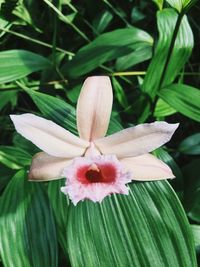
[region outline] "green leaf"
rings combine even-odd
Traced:
[[[115,94],[116,97],[119,103],[123,108],[127,108],[128,106],[128,101],[125,93],[121,85],[115,77],[112,77],[112,81],[113,87]]]
[[[125,70],[135,65],[145,61],[151,58],[152,56],[152,43],[150,42],[145,44],[141,47],[138,47],[136,50],[131,53],[122,57],[119,57],[116,62],[115,68],[119,71]]]
[[[121,56],[129,54],[139,47],[147,46],[145,45],[153,42],[152,38],[148,33],[136,28],[132,27],[130,28],[120,29],[110,32],[102,34],[89,44],[81,48],[72,60],[70,61],[61,68],[62,72],[73,78],[78,77],[89,72],[102,64],[106,62],[117,58]]]
[[[22,149],[18,147],[8,146],[0,146],[0,162],[8,167],[12,169],[19,169],[23,167],[23,166],[27,166],[30,165],[31,161],[31,155]]]
[[[28,158],[32,157],[34,154],[39,152],[40,150],[30,141],[26,139],[22,136],[16,132],[15,131],[13,138],[13,143],[14,147],[16,147],[20,148],[28,154],[29,154],[29,157]],[[26,161],[24,162],[27,162],[27,166],[28,165],[30,164]]]
[[[26,171],[21,170],[14,176],[9,184],[6,188],[0,200],[0,209],[1,213],[0,222],[0,252],[4,267],[34,267],[32,266],[42,267],[46,266],[53,267],[57,267],[57,242],[54,222],[51,209],[49,205],[48,200],[40,184],[27,182],[26,179]]]
[[[154,154],[160,159],[170,166],[170,167],[172,170],[176,178],[181,179],[182,181],[183,177],[179,167],[175,161],[169,153],[163,148],[159,148],[157,149],[152,153]]]
[[[154,117],[160,118],[168,116],[173,114],[177,112],[175,109],[170,106],[164,101],[160,98],[159,98],[156,104],[156,106],[154,112]]]
[[[70,99],[71,102],[75,104],[76,104],[79,96],[82,85],[83,84],[79,84],[75,86],[70,90],[69,89],[66,93],[69,100]]]
[[[199,122],[200,122],[200,108],[199,110],[200,104],[200,91],[197,89],[193,87],[187,85],[181,84],[173,84],[164,88],[158,93],[161,98],[166,102],[173,108],[177,110],[177,111],[190,118]]]
[[[200,159],[196,159],[191,162],[182,169],[185,183],[184,186],[184,206],[187,212],[187,214],[192,220],[200,223],[200,178],[198,174],[200,173]]]
[[[50,181],[48,185],[48,192],[49,200],[52,206],[56,223],[56,228],[58,236],[58,240],[64,252],[68,259],[68,250],[66,238],[66,233],[68,216],[69,200],[67,196],[62,193],[60,189],[65,183],[65,179],[61,179],[54,181]]]
[[[13,107],[16,103],[17,101],[17,91],[15,90],[13,91],[4,91],[0,92],[0,110],[2,110],[8,103],[12,103],[11,104]]]
[[[142,90],[146,93],[153,99],[159,89],[161,81],[162,79],[162,87],[168,85],[173,82],[176,77],[187,61],[191,53],[194,43],[193,39],[193,35],[186,16],[183,17],[176,39],[173,49],[173,52],[170,48],[171,42],[175,27],[178,18],[178,14],[172,9],[163,9],[162,11],[158,11],[157,15],[157,19],[159,34],[159,39],[156,48],[154,56],[149,66],[142,86]],[[164,77],[162,77],[166,62],[169,55],[170,57]]]
[[[163,6],[163,4],[164,0],[151,0],[158,6],[159,10],[162,10]]]
[[[179,146],[179,151],[182,153],[190,155],[199,155],[200,153],[200,133],[196,133],[198,134],[194,134],[188,137],[181,142]]]
[[[49,61],[41,55],[33,53],[29,51],[23,50],[7,50],[9,51],[4,51],[0,52],[0,83],[5,83],[13,81],[19,79],[37,71],[49,68],[51,65]]]
[[[131,21],[133,24],[133,25],[138,22],[142,20],[146,17],[146,15],[142,13],[140,8],[138,7],[133,7],[132,11],[131,12]]]
[[[0,28],[9,29],[11,26],[12,25],[9,21],[5,20],[5,18],[0,17]],[[4,33],[6,32],[2,31],[0,33],[0,38],[6,34]]]
[[[45,94],[30,90],[27,90],[27,92],[30,96],[38,108],[45,117],[54,121],[68,130],[77,135],[76,120],[76,113],[75,108],[66,102],[58,98]]]
[[[94,21],[93,24],[93,25],[95,29],[98,33],[102,33],[109,25],[113,18],[113,16],[111,12],[107,10],[106,10],[101,13],[101,14],[96,16]]]
[[[130,187],[130,191],[128,196],[118,195],[113,195],[107,198],[100,204],[93,203],[89,200],[79,204],[75,207],[71,204],[68,221],[68,242],[70,259],[73,267],[85,266],[90,267],[110,266],[127,267],[131,266],[140,267],[158,266],[161,267],[171,266],[175,267],[186,266],[197,266],[196,262],[194,246],[191,230],[184,212],[174,192],[166,181],[158,181],[160,182],[133,183]]]
[[[184,10],[188,11],[198,0],[166,0],[169,4],[179,12],[180,12]]]
[[[161,160],[167,164],[171,169],[175,177],[175,179],[170,180],[170,182],[173,186],[177,193],[179,193],[179,197],[182,197],[183,185],[183,176],[181,171],[175,160],[173,158],[165,149],[161,147],[161,148],[156,149],[153,153],[155,155]]]
[[[200,246],[200,225],[191,225],[192,230],[194,238],[195,244],[195,246]]]
[[[113,112],[111,115],[111,118],[109,124],[108,130],[106,134],[106,135],[110,135],[116,132],[123,130],[123,128],[120,123],[118,118],[117,117]]]

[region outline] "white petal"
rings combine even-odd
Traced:
[[[81,90],[78,101],[77,108],[77,125],[80,137],[86,140],[91,141],[98,138],[104,137],[107,131],[108,126],[112,107],[113,96],[111,83],[109,77],[105,76],[94,76],[86,79]]]
[[[118,158],[138,156],[152,151],[164,144],[170,140],[174,132],[177,128],[179,124],[169,124],[165,122],[153,122],[155,123],[143,124],[134,127],[128,128],[114,134],[98,140],[95,140],[94,143],[100,151],[104,154],[115,154]]]
[[[53,156],[70,158],[83,155],[85,151],[89,144],[89,142],[82,140],[63,128],[51,121],[31,114],[24,114],[22,115],[12,115],[10,116],[14,124],[17,131],[24,137],[29,140],[42,150],[49,154]]]
[[[44,152],[39,152],[41,153],[38,153],[33,157],[31,167],[29,173],[29,180],[32,181],[46,181],[58,179],[62,178],[63,169],[69,165],[70,163],[71,165],[72,160],[64,158],[54,157],[53,157],[49,155]]]
[[[174,176],[171,170],[168,165],[167,165],[163,162],[157,158],[150,154],[146,154],[141,156],[136,157],[126,158],[120,160],[124,167],[125,167],[126,171],[131,171],[132,173],[132,178],[133,180],[146,181],[160,180],[165,179],[174,178]]]

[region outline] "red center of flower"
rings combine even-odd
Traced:
[[[116,167],[111,164],[98,165],[94,163],[93,164],[89,166],[85,166],[78,169],[77,173],[77,177],[80,182],[84,184],[97,183],[111,183],[115,181],[116,177]]]

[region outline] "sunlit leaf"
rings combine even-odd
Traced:
[[[191,225],[192,230],[194,238],[195,244],[196,246],[200,246],[200,225]]]
[[[155,110],[153,115],[155,116],[153,117],[165,117],[173,114],[177,112],[175,109],[170,106],[164,101],[160,98],[159,98],[156,104]]]
[[[66,233],[67,231],[68,211],[69,205],[69,201],[68,197],[63,194],[60,189],[65,183],[64,179],[60,180],[53,181],[49,182],[48,187],[48,192],[49,200],[52,206],[56,223],[56,228],[58,236],[58,240],[66,256],[68,257],[67,237]]]
[[[6,20],[5,19],[5,18],[0,17],[0,27],[5,29],[9,29],[10,28],[12,24]],[[1,32],[0,33],[0,39],[4,34],[5,36],[5,32],[3,31]]]
[[[128,196],[119,195],[115,195],[108,197],[100,204],[95,204],[90,201],[86,201],[79,204],[75,207],[71,204],[68,222],[68,242],[70,258],[73,267],[88,266],[86,267],[115,266],[121,267],[126,266],[144,267],[155,266],[163,267],[168,266],[178,267],[181,266],[196,266],[195,252],[191,230],[187,220],[178,200],[168,183],[164,182],[133,183],[130,187],[130,192]]]
[[[35,266],[40,267],[48,266],[53,267],[57,267],[57,242],[54,222],[51,209],[44,191],[42,189],[41,184],[26,182],[26,171],[21,170],[13,177],[0,199],[0,209],[1,213],[0,222],[0,252],[4,267],[31,267]]]
[[[41,55],[24,50],[7,50],[9,51],[4,51],[0,52],[0,83],[4,83],[16,80],[26,76],[33,72],[34,72],[51,67],[51,65],[49,61]]]
[[[71,77],[78,77],[89,72],[94,69],[106,62],[117,58],[121,56],[129,54],[140,47],[141,48],[147,44],[153,42],[152,37],[147,33],[137,28],[132,27],[130,28],[120,29],[110,32],[102,34],[89,44],[81,48],[78,52],[73,59],[63,66],[62,71],[64,73]]]
[[[184,115],[190,118],[199,122],[200,122],[200,91],[197,89],[193,87],[187,85],[181,84],[173,84],[164,88],[159,92],[159,96],[173,108]]]
[[[198,0],[166,0],[167,2],[179,12],[183,11],[184,10],[188,11]]]
[[[151,0],[158,6],[159,10],[162,10],[163,6],[163,4],[164,0]]]
[[[18,147],[8,146],[0,146],[0,162],[8,167],[12,169],[19,169],[23,167],[24,166],[30,165],[31,160],[31,156],[29,153]]]
[[[186,16],[183,17],[178,33],[173,50],[171,50],[170,46],[176,23],[178,18],[178,14],[174,10],[170,9],[163,9],[162,11],[158,11],[157,15],[157,19],[159,34],[159,39],[156,48],[154,56],[149,66],[142,86],[142,90],[153,98],[155,97],[156,93],[160,88],[158,87],[162,86],[163,87],[172,83],[188,59],[191,53],[193,46],[193,35]],[[164,71],[165,65],[169,56],[171,57],[167,65],[167,68],[164,76],[162,76]],[[162,84],[160,83],[162,79]]]

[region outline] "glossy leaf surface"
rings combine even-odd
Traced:
[[[47,59],[40,55],[24,50],[7,50],[9,51],[4,51],[0,52],[0,83],[5,83],[13,81],[19,79],[28,75],[33,72],[37,71],[51,67],[51,64]]]
[[[108,197],[100,204],[95,204],[89,201],[82,203],[75,207],[71,204],[68,225],[68,242],[70,258],[73,267],[86,266],[90,267],[97,266],[134,266],[138,267],[153,266],[172,266],[176,267],[181,266],[196,266],[196,261],[194,253],[194,247],[193,240],[190,228],[184,213],[177,198],[167,182],[151,182],[147,183],[133,183],[130,187],[130,192],[128,196],[119,195],[115,195]]]

